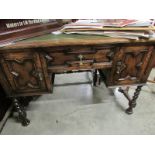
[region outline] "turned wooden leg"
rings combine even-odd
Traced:
[[[135,108],[137,104],[136,105],[136,101],[138,97],[143,86],[137,86],[137,87],[135,91],[131,101],[130,101],[132,105],[133,108]]]
[[[106,81],[104,80],[106,79],[104,74],[103,74],[102,70],[98,69],[100,70],[98,70],[100,78],[100,82],[102,81]]]
[[[137,107],[136,106],[136,101],[140,93],[142,86],[138,86],[135,91],[133,96],[132,99],[130,97],[128,93],[129,89],[129,87],[128,87],[124,90],[121,88],[118,89],[119,92],[123,93],[123,95],[127,98],[129,102],[129,106],[126,110],[127,115],[128,114],[132,114],[133,112],[133,108]]]
[[[19,102],[23,105],[21,106],[25,106],[24,107],[29,105],[29,103],[32,99],[32,97],[27,97],[29,96],[25,97],[20,97],[18,98],[18,102]]]
[[[101,84],[101,79],[100,74],[97,73],[97,68],[93,73],[93,85],[96,86]]]
[[[93,70],[93,86],[96,86],[97,80],[97,71],[96,68],[94,72]]]
[[[28,126],[30,122],[26,117],[27,117],[25,110],[20,106],[19,101],[15,98],[14,97],[13,102],[14,107],[18,114],[18,119],[22,124],[24,126]]]

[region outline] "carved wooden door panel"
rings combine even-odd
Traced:
[[[153,53],[153,47],[151,46],[126,46],[128,47],[124,47],[120,48],[120,49],[116,55],[116,58],[114,59],[113,66],[111,73],[110,79],[110,83],[114,85],[133,84],[143,83],[146,82],[147,78],[145,74],[149,66],[148,67],[148,62],[150,61],[152,53]],[[144,77],[144,75],[145,76],[145,80]]]
[[[1,64],[3,68],[3,70],[10,84],[12,90],[15,95],[19,94],[31,95],[32,93],[36,94],[40,92],[45,92],[48,90],[46,86],[45,78],[43,72],[42,66],[40,61],[39,56],[35,51],[28,49],[30,50],[25,50],[25,49],[21,51],[23,52],[18,51],[8,52],[2,54],[1,59]]]

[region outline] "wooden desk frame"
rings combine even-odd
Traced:
[[[90,36],[86,38],[86,37],[79,36],[79,38],[71,36],[68,37],[64,35],[63,37],[59,37],[52,39],[47,40],[35,41],[35,39],[20,42],[6,47],[0,48],[0,82],[6,92],[8,96],[12,97],[14,106],[19,115],[19,120],[21,121],[22,125],[27,126],[30,122],[27,118],[26,113],[20,104],[18,98],[22,97],[40,95],[52,92],[51,86],[53,86],[55,74],[67,72],[82,71],[94,71],[93,78],[93,84],[96,85],[97,79],[97,71],[99,72],[100,78],[103,82],[104,81],[107,87],[119,87],[119,91],[124,94],[128,101],[129,107],[126,111],[127,114],[133,114],[133,109],[136,105],[136,101],[140,93],[142,86],[145,84],[153,66],[155,59],[155,40],[145,40],[133,41],[126,39],[105,38],[101,37],[94,37]],[[138,85],[132,98],[128,96],[128,87],[125,90],[121,88],[125,86],[131,86],[134,85]]]

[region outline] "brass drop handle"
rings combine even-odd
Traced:
[[[20,76],[18,75],[20,74],[14,71],[10,72],[16,77]]]
[[[38,72],[38,76],[40,81],[43,81],[43,77],[41,72]]]
[[[122,61],[118,61],[116,65],[116,74],[120,74],[126,67],[126,66]]]
[[[29,88],[36,89],[39,87],[32,84],[33,83],[28,82],[27,85]]]
[[[83,60],[84,56],[80,54],[79,56],[78,54],[78,58],[80,59],[80,65],[83,65]]]
[[[53,60],[53,58],[47,54],[46,56],[45,54],[45,58],[49,61]]]
[[[109,61],[113,59],[114,56],[114,52],[112,51],[110,52],[106,55],[109,60]]]
[[[24,63],[23,62],[23,60],[18,59],[14,59],[14,61],[20,64]]]
[[[32,74],[34,76],[37,78],[41,81],[43,81],[43,79],[42,72],[38,71],[33,71]]]
[[[137,64],[136,67],[137,69],[141,69],[141,68],[143,64],[142,62],[141,62]]]

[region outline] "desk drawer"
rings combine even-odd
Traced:
[[[151,69],[151,64],[153,60],[154,56],[154,47],[152,46],[143,46],[137,45],[139,46],[128,46],[120,47],[120,49],[115,56],[115,58],[113,62],[113,66],[110,72],[109,79],[108,78],[109,84],[107,85],[119,85],[132,84],[145,83],[147,79]]]
[[[44,92],[50,91],[50,90],[46,83],[47,80],[46,75],[42,67],[42,65],[40,61],[39,55],[35,50],[31,49],[23,49],[21,50],[11,50],[0,55],[0,64],[2,68],[4,75],[10,85],[10,88],[7,89],[10,89],[12,92],[12,94],[21,95],[27,95],[36,94]]]
[[[85,68],[86,69],[97,68],[110,67],[111,67],[112,61],[113,55],[114,57],[115,48],[113,47],[107,46],[109,47],[71,47],[60,49],[62,48],[49,48],[43,49],[43,54],[47,64],[47,67],[51,70],[53,69],[54,72],[61,70],[64,68],[64,70],[68,70],[81,69]]]

